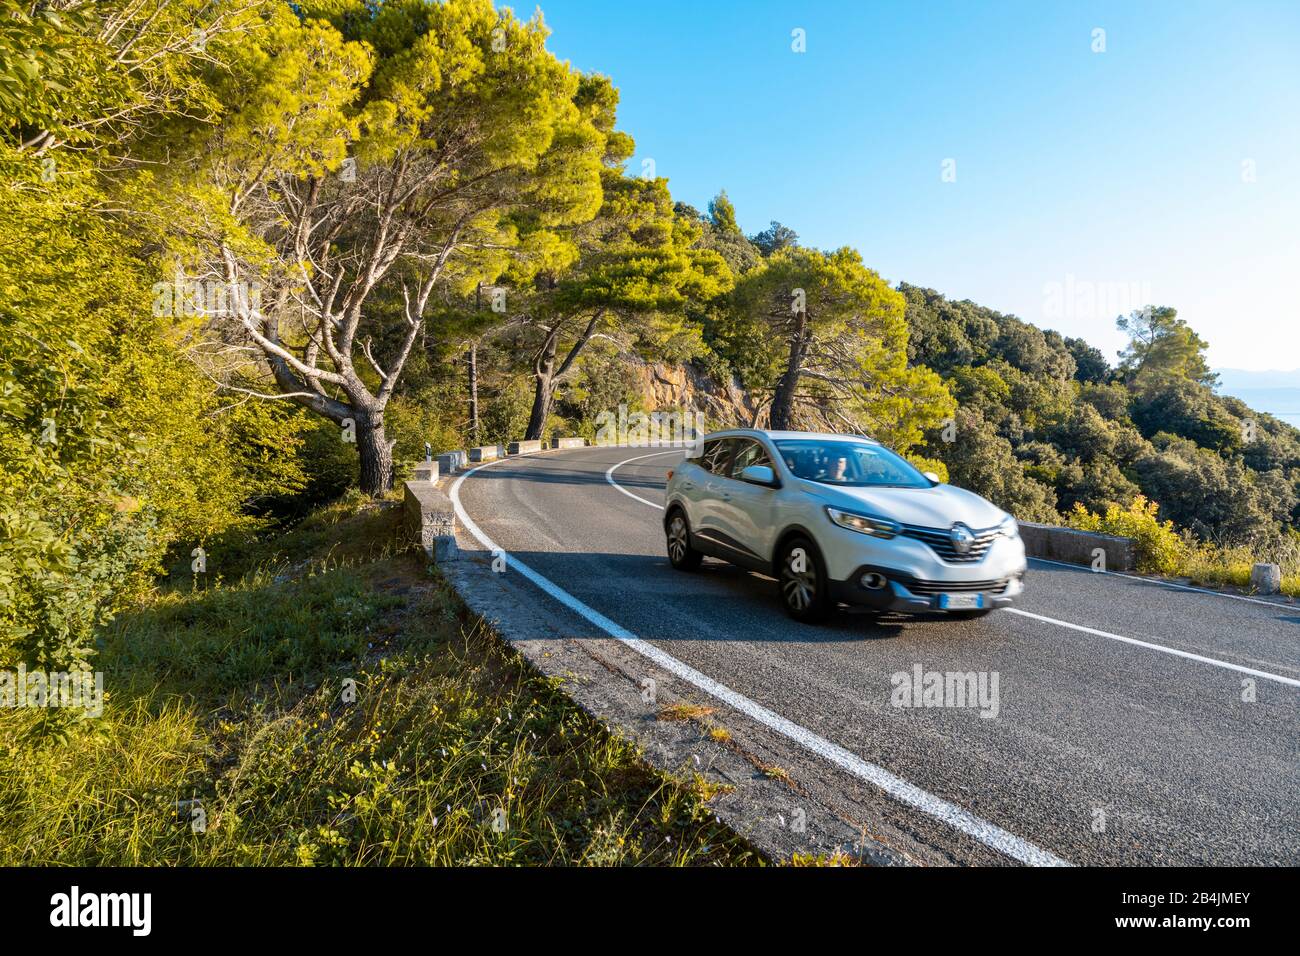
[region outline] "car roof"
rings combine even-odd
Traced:
[[[831,439],[843,441],[855,441],[875,445],[880,443],[866,436],[860,435],[803,431],[773,430],[745,428],[734,428],[709,433],[704,436],[704,441],[729,437],[765,437],[771,440],[801,439],[806,440],[820,440]]]

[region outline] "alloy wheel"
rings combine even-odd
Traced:
[[[686,555],[688,547],[688,541],[687,532],[684,520],[680,515],[675,515],[669,524],[668,537],[668,548],[670,557],[674,562],[679,563],[683,561]]]
[[[801,546],[790,550],[783,567],[782,590],[789,607],[798,612],[802,612],[808,609],[817,597],[817,572],[811,556]]]

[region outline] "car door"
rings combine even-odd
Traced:
[[[689,515],[692,532],[712,544],[717,542],[717,511],[720,500],[720,483],[729,466],[734,441],[727,438],[706,440],[700,458],[693,463],[701,470],[690,477],[692,489],[682,489],[692,502]]]
[[[738,438],[726,472],[717,479],[719,490],[715,497],[715,521],[718,538],[737,552],[738,560],[765,569],[770,563],[774,527],[773,516],[776,499],[776,489],[743,481],[739,477],[744,468],[754,464],[772,467],[771,459],[761,442],[749,438]]]

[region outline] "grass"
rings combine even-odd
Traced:
[[[1287,542],[1282,546],[1261,554],[1244,547],[1222,548],[1204,544],[1189,549],[1179,568],[1179,575],[1188,578],[1193,585],[1231,586],[1250,591],[1252,566],[1258,562],[1277,563],[1282,571],[1281,594],[1300,598],[1300,546]]]
[[[848,854],[843,852],[828,854],[813,854],[795,853],[788,864],[793,867],[854,867],[859,866],[860,862]]]
[[[731,865],[764,863],[751,846],[716,821],[709,804],[726,786],[660,774],[643,763],[631,743],[606,731],[467,612],[419,556],[400,546],[397,509],[351,499],[318,512],[292,531],[268,540],[238,540],[209,549],[207,576],[191,576],[187,561],[146,602],[105,630],[95,666],[104,671],[108,697],[103,717],[72,722],[58,734],[34,737],[31,711],[0,711],[0,864],[141,865],[517,865]]]
[[[736,789],[733,785],[712,780],[696,772],[693,776],[693,784],[696,794],[706,803],[721,795],[733,793]]]
[[[714,708],[697,705],[686,702],[678,702],[659,709],[657,719],[661,721],[678,722],[698,721],[714,713]]]

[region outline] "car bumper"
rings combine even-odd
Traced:
[[[831,596],[839,603],[867,607],[877,610],[917,613],[987,610],[1009,606],[1023,594],[1025,572],[1022,568],[1002,578],[978,580],[947,580],[921,579],[896,569],[864,565],[846,580],[831,580]]]

